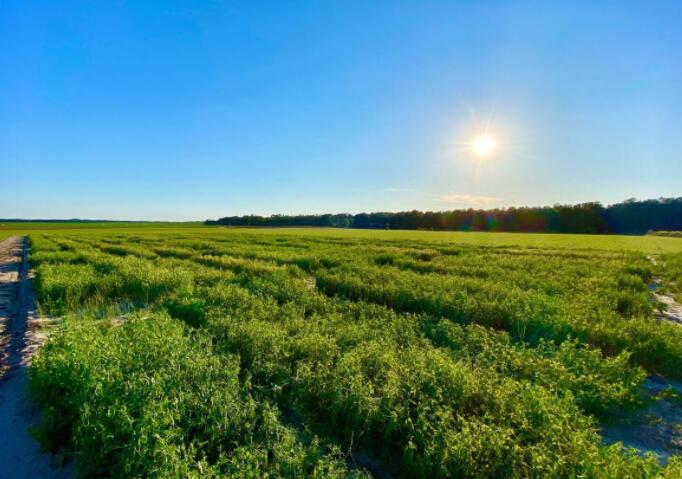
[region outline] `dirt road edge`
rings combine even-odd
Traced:
[[[73,472],[69,469],[51,467],[52,457],[48,454],[42,454],[38,444],[30,435],[29,428],[39,420],[39,414],[31,401],[28,388],[28,367],[31,357],[39,348],[46,336],[39,331],[42,321],[36,311],[31,269],[28,260],[29,243],[27,237],[10,237],[3,242],[5,256],[3,263],[12,274],[6,275],[5,279],[19,284],[3,284],[4,288],[12,295],[11,315],[6,319],[5,346],[7,369],[0,383],[0,462],[0,479],[57,478],[61,479],[71,477]]]

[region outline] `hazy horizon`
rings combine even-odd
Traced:
[[[194,219],[186,219],[168,220],[149,218],[141,219],[94,217],[80,217],[76,216],[56,217],[0,217],[0,221],[17,222],[33,221],[38,222],[44,221],[67,222],[71,221],[78,222],[138,222],[143,223],[147,222],[154,223],[194,223],[220,219],[221,217],[240,216],[247,216],[251,215],[269,217],[278,215],[285,216],[323,215],[328,214],[336,215],[343,214],[355,215],[363,213],[403,213],[415,211],[430,212],[446,212],[456,210],[465,210],[470,208],[476,210],[488,210],[518,208],[524,207],[529,208],[550,208],[556,206],[573,206],[580,203],[569,204],[565,203],[555,203],[553,204],[519,205],[489,207],[483,206],[479,207],[475,206],[468,207],[426,210],[369,210],[347,211],[327,211],[294,213],[283,211],[276,211],[260,214],[253,214],[249,213],[242,215],[226,213],[219,216]],[[663,200],[678,199],[670,197],[672,198],[629,198],[618,202],[605,204],[600,202],[604,207],[619,203],[623,203],[630,200],[644,201],[653,200]]]
[[[682,117],[682,5],[678,2],[500,2],[262,2],[204,2],[190,7],[181,2],[89,3],[35,5],[9,0],[0,13],[0,153],[4,181],[0,218],[199,221],[230,215],[301,214],[538,206],[598,201],[606,205],[632,198],[681,197],[682,161],[678,132]],[[486,131],[495,141],[495,150],[483,158],[471,153],[471,142]]]

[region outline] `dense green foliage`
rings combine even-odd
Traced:
[[[182,324],[156,314],[152,319],[131,318],[123,323],[80,321],[72,325],[47,346],[32,368],[31,385],[38,401],[46,405],[40,436],[46,446],[53,447],[71,440],[77,452],[79,472],[83,477],[170,477],[207,476],[259,478],[269,474],[279,477],[346,477],[351,475],[337,452],[326,454],[314,440],[302,441],[295,429],[282,423],[275,408],[265,401],[256,401],[239,379],[239,362],[236,356],[213,354],[210,338],[200,334],[188,334]]]
[[[640,252],[510,246],[496,246],[319,235],[194,231],[178,232],[70,232],[31,235],[40,308],[50,315],[65,315],[62,331],[56,333],[31,367],[31,386],[45,414],[37,435],[48,449],[66,445],[75,453],[83,477],[108,471],[112,476],[329,477],[389,473],[401,477],[680,477],[682,463],[676,458],[664,469],[656,460],[601,443],[597,425],[617,420],[642,407],[641,385],[647,371],[681,378],[682,333],[677,326],[652,320],[653,307],[646,293],[656,267]]]
[[[605,207],[598,203],[587,203],[575,205],[559,205],[543,207],[529,207],[482,210],[471,209],[436,212],[413,211],[394,213],[380,212],[374,213],[309,215],[235,216],[205,221],[209,225],[244,226],[304,226],[408,230],[419,229],[459,231],[493,231],[524,232],[642,234],[650,230],[682,230],[682,198],[668,198],[642,201],[630,200]]]
[[[671,290],[678,302],[682,302],[682,253],[674,254],[665,255],[663,259],[663,273],[665,280],[665,285],[667,289]]]

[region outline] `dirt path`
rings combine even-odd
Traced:
[[[661,286],[661,279],[655,276],[649,286],[649,290],[651,294],[651,299],[663,305],[663,309],[656,315],[657,319],[662,320],[666,320],[682,326],[682,307],[671,295],[659,293]],[[654,266],[658,265],[658,262],[654,256],[646,256]]]
[[[32,407],[28,394],[28,366],[31,356],[44,340],[45,336],[40,330],[44,323],[36,313],[31,277],[27,260],[27,242],[25,238],[14,236],[0,243],[0,479],[49,478],[66,478],[72,476],[71,469],[51,467],[51,455],[40,453],[39,447],[28,432],[28,428],[38,420],[38,412]]]
[[[644,381],[644,393],[649,403],[639,414],[626,423],[607,426],[602,429],[602,435],[606,443],[622,442],[626,447],[634,448],[642,454],[652,451],[665,465],[672,455],[682,456],[682,436],[679,426],[682,422],[682,408],[678,398],[682,397],[682,383],[670,380],[657,376],[651,376]]]
[[[602,435],[606,443],[622,442],[625,446],[634,448],[641,453],[654,452],[665,464],[672,455],[682,455],[682,383],[657,376],[651,376],[644,381],[644,396],[649,401],[645,409],[627,423],[612,425],[602,428]],[[654,278],[649,287],[651,300],[663,305],[662,309],[655,314],[656,321],[668,321],[682,326],[682,305],[676,302],[672,296],[660,293],[661,283],[660,278]],[[656,258],[648,257],[653,264],[657,265]]]
[[[654,299],[663,305],[664,309],[658,314],[659,319],[667,320],[682,326],[682,305],[676,302],[672,296],[655,292],[652,292]]]

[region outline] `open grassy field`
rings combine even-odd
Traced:
[[[37,434],[46,449],[68,448],[77,458],[80,473],[86,477],[107,473],[118,477],[369,477],[681,477],[682,462],[674,457],[666,467],[617,445],[603,445],[598,428],[634,414],[644,406],[643,383],[648,374],[682,380],[682,329],[676,324],[656,321],[648,285],[658,276],[674,289],[682,252],[682,239],[650,236],[642,237],[310,229],[244,229],[111,224],[85,228],[69,225],[3,225],[0,233],[29,233],[40,309],[46,314],[65,318],[31,368],[31,389],[44,414]]]
[[[577,249],[596,249],[618,251],[631,251],[654,254],[682,253],[682,241],[675,237],[653,236],[589,235],[569,234],[515,233],[491,233],[487,232],[378,230],[323,228],[231,228],[206,226],[199,222],[177,223],[150,222],[60,223],[28,222],[20,223],[0,223],[0,235],[40,233],[45,232],[72,234],[125,234],[133,231],[142,232],[147,235],[156,234],[195,234],[227,235],[243,233],[263,235],[352,238],[384,240],[390,241],[411,240],[429,243],[452,243],[464,245],[541,247]]]

